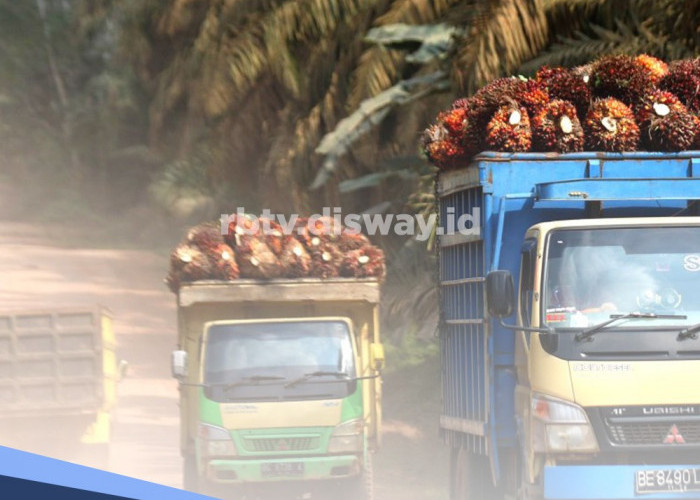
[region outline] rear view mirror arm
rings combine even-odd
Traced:
[[[550,327],[545,328],[539,327],[528,327],[517,325],[509,325],[504,322],[503,318],[499,318],[499,322],[500,326],[510,330],[537,333],[551,334],[556,333],[554,329]]]

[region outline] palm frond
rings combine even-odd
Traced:
[[[406,64],[404,51],[392,49],[382,46],[374,46],[364,52],[361,56],[357,67],[352,78],[354,83],[348,102],[348,109],[356,109],[364,99],[375,96],[390,87],[398,80]]]
[[[500,0],[476,6],[480,9],[453,63],[453,74],[460,92],[471,93],[487,82],[503,75],[512,73],[525,61],[534,57],[545,47],[548,40],[548,25],[544,13],[538,6],[536,0]]]
[[[366,134],[380,123],[395,106],[403,105],[444,87],[446,83],[444,71],[436,71],[430,74],[417,76],[400,82],[374,97],[363,101],[357,110],[339,122],[333,131],[325,135],[316,149],[316,153],[326,156],[323,164],[310,188],[312,190],[320,188],[335,170],[339,159],[349,151],[353,143]]]
[[[651,30],[652,20],[641,22],[632,14],[628,23],[620,19],[614,21],[615,29],[609,29],[592,23],[589,27],[591,35],[580,32],[574,33],[573,37],[560,38],[558,42],[551,45],[548,50],[519,67],[522,74],[532,74],[542,65],[571,67],[587,63],[601,55],[616,53],[636,54],[645,53],[666,59],[669,46],[668,36],[658,35]]]
[[[348,102],[348,108],[352,110],[357,108],[363,100],[374,96],[387,89],[400,79],[407,62],[403,51],[373,46],[363,52],[353,76],[354,84]],[[453,5],[457,4],[460,0],[394,0],[386,12],[378,17],[374,23],[375,27],[398,24],[416,25],[425,24],[432,24],[443,17]]]

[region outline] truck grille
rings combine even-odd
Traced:
[[[244,445],[248,451],[259,452],[270,452],[305,451],[314,450],[319,447],[320,441],[319,437],[308,436],[306,437],[282,438],[244,438]]]
[[[611,442],[616,445],[665,445],[700,444],[700,421],[680,421],[674,424],[668,421],[662,422],[630,422],[620,423],[607,420],[606,425]],[[676,431],[672,430],[675,424]]]

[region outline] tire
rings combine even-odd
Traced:
[[[528,478],[529,475],[526,469],[522,455],[518,455],[516,464],[517,470],[515,471],[517,476],[515,495],[516,500],[544,500],[544,489],[541,480],[537,480],[534,484],[529,483]]]
[[[200,492],[200,482],[197,467],[196,456],[192,453],[188,453],[183,458],[183,488],[191,492],[198,493]]]
[[[450,471],[450,500],[494,500],[498,498],[496,490],[492,483],[490,465],[488,457],[473,454],[463,448],[452,448],[451,454]]]

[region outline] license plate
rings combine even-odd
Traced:
[[[278,463],[267,463],[261,464],[261,472],[264,477],[299,477],[304,475],[304,462],[280,462]]]
[[[665,469],[643,470],[636,471],[635,478],[635,490],[636,494],[644,494],[690,492],[695,492],[700,491],[700,468],[681,468],[677,469]]]

